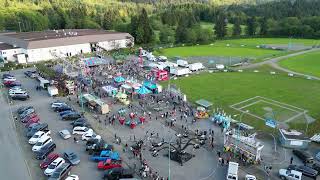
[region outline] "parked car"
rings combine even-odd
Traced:
[[[289,165],[287,169],[289,170],[293,170],[300,171],[303,175],[316,179],[317,175],[318,175],[318,171],[315,170],[310,167],[301,165],[302,166],[294,165]]]
[[[29,77],[34,78],[36,77],[36,73],[38,73],[34,70],[27,70],[29,71],[25,71],[24,74]]]
[[[117,167],[119,168],[115,168],[107,170],[106,170],[104,174],[103,179],[112,180],[118,180],[122,178],[133,178],[133,174],[134,174],[133,170],[129,169],[121,168],[123,167]]]
[[[99,153],[97,154],[101,153],[101,151],[107,150],[112,151],[113,149],[113,145],[108,144],[104,143],[100,143],[96,144],[89,145],[86,147],[86,151],[88,151],[90,156],[91,154],[95,153]]]
[[[44,173],[46,176],[51,176],[56,169],[57,169],[65,163],[65,160],[62,158],[60,157],[56,159],[51,163],[50,164],[45,170]]]
[[[51,132],[50,131],[44,132],[46,131],[39,131],[37,132],[30,138],[28,142],[29,142],[29,144],[33,145],[37,143],[41,138],[45,136],[49,136]]]
[[[313,169],[318,171],[318,175],[320,175],[320,162],[315,162],[311,165],[311,169],[312,167]]]
[[[10,77],[14,77],[14,75],[6,73],[2,75],[2,79],[9,78]]]
[[[19,95],[14,95],[10,96],[12,100],[19,100],[24,101],[30,98],[30,96],[26,94],[21,94]]]
[[[55,109],[56,108],[64,106],[69,106],[64,102],[57,101],[52,103],[51,102],[51,107]]]
[[[86,141],[92,138],[101,139],[101,136],[96,134],[93,132],[87,132],[89,133],[84,133],[82,136],[82,140],[85,141]]]
[[[78,127],[74,127],[73,130],[72,134],[76,134],[81,135],[85,133],[92,132],[93,132],[93,130],[86,127],[82,127],[76,126]]]
[[[82,116],[80,114],[76,112],[71,112],[73,113],[69,113],[62,116],[62,120],[75,120],[80,118]]]
[[[31,108],[32,109],[29,109],[25,111],[21,114],[20,115],[20,119],[23,119],[27,116],[32,113],[35,113],[35,109]]]
[[[280,179],[285,180],[302,180],[302,173],[298,171],[294,170],[280,169],[279,171],[279,175]]]
[[[70,132],[68,130],[64,129],[64,130],[59,131],[59,135],[64,139],[69,139],[71,136]]]
[[[19,108],[18,108],[17,112],[19,115],[23,113],[24,112],[29,109],[33,109],[33,106],[23,106]]]
[[[56,169],[54,173],[52,174],[48,180],[62,180],[67,176],[70,171],[72,167],[70,163],[64,163],[64,164],[60,166],[60,167]]]
[[[37,143],[32,147],[32,150],[33,152],[38,151],[43,147],[49,143],[52,142],[52,138],[49,136],[43,136],[43,137],[39,139]]]
[[[36,126],[40,124],[38,121],[37,123],[33,123],[28,126],[27,128],[28,130],[34,128],[32,127]]]
[[[33,128],[28,129],[27,136],[28,137],[30,138],[31,137],[38,131],[44,131],[48,129],[48,124],[46,123],[42,123],[37,125],[32,127]]]
[[[59,154],[55,153],[50,153],[40,164],[40,168],[43,169],[48,167],[51,162],[52,162],[59,157],[60,157]]]
[[[75,112],[76,111],[68,110],[67,111],[63,111],[58,114],[62,117],[64,115]]]
[[[55,147],[56,149],[56,144],[52,142],[49,143],[43,147],[38,151],[35,152],[36,158],[36,159],[41,160],[41,159],[45,159],[47,155],[54,151]]]
[[[77,175],[70,175],[64,180],[79,180],[79,176]]]
[[[62,106],[58,107],[54,108],[54,109],[56,112],[60,112],[70,110],[74,110],[69,106]]]
[[[257,180],[257,179],[254,175],[250,175],[248,173],[245,177],[245,180]]]
[[[123,167],[122,166],[121,164],[111,160],[112,159],[107,159],[109,160],[103,161],[98,162],[97,168],[100,169],[106,170],[119,167]]]
[[[295,155],[301,160],[305,163],[313,163],[314,160],[312,156],[309,152],[300,150],[294,150],[292,151],[294,155]]]
[[[13,76],[8,76],[4,78],[3,81],[16,81],[16,78]]]
[[[30,124],[37,123],[41,120],[40,119],[37,115],[36,117],[34,117],[28,120],[28,121],[25,125],[25,127],[29,127]]]
[[[87,123],[87,120],[84,118],[80,118],[76,120],[75,120],[70,123],[71,125],[75,125],[77,123]]]
[[[37,114],[36,113],[32,113],[28,115],[22,119],[21,120],[22,123],[26,123],[27,122],[32,118],[37,116]]]
[[[18,81],[5,81],[3,84],[7,87],[21,86],[21,83]]]
[[[74,152],[70,151],[67,151],[63,153],[63,157],[68,160],[71,164],[72,165],[76,165],[80,163],[80,159],[78,155]]]

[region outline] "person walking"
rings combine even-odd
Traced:
[[[290,160],[290,166],[293,162],[293,157],[291,157]]]

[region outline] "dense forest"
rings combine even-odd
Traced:
[[[137,44],[143,44],[158,43],[162,44],[185,43],[195,44],[196,43],[205,43],[218,38],[246,36],[273,36],[311,38],[320,38],[320,0],[282,0],[278,1],[248,0],[52,0],[48,1],[42,0],[0,0],[0,30],[29,31],[37,31],[49,29],[88,28],[99,28],[109,30],[115,30],[125,32],[129,32],[135,37]],[[204,28],[201,24],[205,22],[212,24],[211,28]],[[232,33],[228,35],[227,30],[232,25]]]

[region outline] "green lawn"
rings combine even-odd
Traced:
[[[279,65],[280,64],[283,67],[287,68],[294,71],[312,75],[319,77],[320,77],[320,51],[316,51],[318,52],[313,52],[306,54],[289,58],[285,60],[280,61]]]
[[[221,107],[230,114],[236,114],[240,113],[228,107],[231,105],[256,96],[261,96],[309,110],[309,114],[318,120],[314,124],[309,126],[309,133],[313,132],[317,132],[320,127],[320,113],[319,109],[320,105],[320,83],[316,81],[312,81],[301,78],[292,78],[284,74],[272,75],[262,72],[258,73],[250,72],[234,72],[232,73],[215,73],[211,74],[207,73],[198,75],[194,75],[176,80],[171,80],[171,83],[176,85],[181,88],[182,91],[187,94],[187,99],[193,102],[201,98],[206,99],[214,103],[214,107]],[[243,121],[260,129],[267,129],[262,120],[258,120],[248,115],[244,115]],[[295,122],[295,125],[299,124],[298,128],[304,129],[304,122]]]
[[[227,47],[227,43],[222,42],[218,42],[211,45],[205,45],[191,46],[179,47],[163,49],[155,54],[162,54],[169,57],[182,56],[180,57],[197,56],[224,56],[229,57],[227,56],[236,57],[247,57],[252,58],[265,57],[275,55],[276,55],[283,52],[279,51],[273,50],[260,49],[255,47],[242,47],[238,45],[232,45],[229,47]]]

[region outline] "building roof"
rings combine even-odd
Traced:
[[[12,49],[16,49],[16,48],[9,44],[4,43],[0,43],[0,50],[5,50]]]
[[[129,33],[125,33],[106,31],[102,30],[90,29],[67,29],[63,30],[52,30],[37,32],[30,32],[10,33],[6,33],[0,34],[0,42],[4,42],[11,45],[27,49],[45,48],[49,47],[64,46],[78,44],[93,43],[97,42],[117,40],[124,39],[130,39],[133,37]]]

